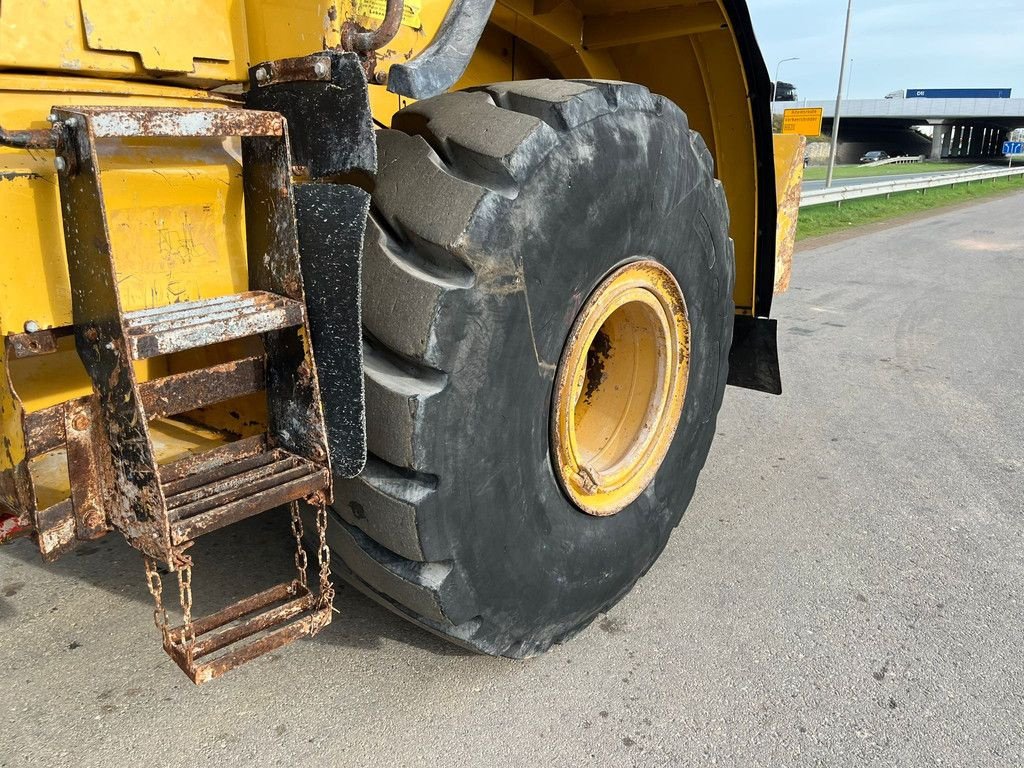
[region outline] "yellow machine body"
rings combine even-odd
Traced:
[[[384,0],[179,0],[175,2],[84,0],[4,0],[0,8],[0,124],[7,130],[43,129],[54,105],[238,107],[251,65],[340,46],[346,22],[372,29],[384,17]],[[756,140],[761,104],[753,103],[755,73],[749,61],[749,31],[736,28],[738,0],[499,0],[457,88],[498,81],[535,78],[596,78],[637,82],[677,102],[706,141],[728,198],[736,257],[736,313],[766,316],[775,282],[758,263],[759,239],[775,240],[775,193],[770,154]],[[101,146],[104,194],[125,311],[243,291],[246,275],[239,148],[236,140],[193,139],[159,143],[148,139],[110,139]],[[0,147],[0,332],[6,343],[0,345],[0,503],[15,509],[52,504],[69,490],[62,462],[34,461],[32,483],[18,483],[25,456],[24,415],[88,393],[91,385],[68,334],[58,338],[56,353],[18,355],[11,339],[34,329],[67,329],[71,323],[71,300],[53,151]],[[451,0],[408,0],[398,35],[372,62],[370,97],[375,122],[384,127],[408,100],[386,90],[388,67],[412,60],[434,39],[450,9]],[[198,421],[242,435],[263,417],[254,401],[208,412]],[[156,450],[171,457],[217,434],[176,422]],[[195,366],[195,361],[180,353],[136,364],[140,380]],[[788,271],[795,211],[779,229],[777,273]],[[785,146],[779,197],[798,180],[794,146]]]

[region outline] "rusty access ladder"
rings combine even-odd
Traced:
[[[319,388],[311,350],[297,240],[287,125],[280,113],[239,109],[210,110],[67,107],[54,110],[58,177],[70,278],[76,348],[93,382],[95,413],[81,423],[96,425],[99,449],[86,458],[100,487],[73,490],[106,513],[95,518],[96,525],[110,524],[143,554],[165,650],[196,684],[209,680],[247,660],[317,631],[331,621],[333,594],[325,536],[327,504],[331,493],[331,471]],[[233,137],[241,137],[249,290],[243,293],[127,312],[123,310],[100,177],[97,142],[110,138],[149,137]],[[298,572],[297,578],[199,619],[191,616],[192,561],[187,550],[198,537],[281,505],[291,505]],[[268,414],[266,434],[244,438],[171,465],[158,465],[149,431],[150,419],[203,406],[198,382],[208,375],[241,392],[238,377],[247,378],[249,391],[266,391]],[[265,352],[262,368],[249,359],[139,384],[132,362],[254,335],[262,338]],[[303,499],[318,508],[320,583],[316,595],[308,588],[299,504]],[[177,575],[183,618],[182,625],[171,628],[163,604],[159,567]]]

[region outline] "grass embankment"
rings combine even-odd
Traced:
[[[976,167],[976,164],[928,162],[897,164],[869,167],[854,165],[836,166],[833,178],[849,178],[896,175],[939,173],[949,171],[964,170],[968,168]],[[827,168],[820,166],[813,166],[805,169],[805,180],[810,181],[825,180],[827,173]]]
[[[882,221],[933,209],[1015,191],[1024,191],[1024,177],[1018,176],[981,182],[929,189],[923,192],[917,191],[897,193],[887,199],[883,196],[846,201],[839,208],[834,204],[823,204],[801,209],[798,222],[797,240],[827,235],[841,230]]]

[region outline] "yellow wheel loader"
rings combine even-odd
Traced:
[[[139,551],[164,649],[197,684],[329,624],[336,576],[435,634],[482,653],[524,658],[568,639],[621,598],[655,561],[687,506],[709,449],[726,384],[781,392],[771,297],[788,283],[802,164],[800,139],[772,136],[769,81],[743,0],[123,0],[4,0],[0,5],[0,432],[0,540],[31,538],[47,562],[114,531]],[[204,616],[192,615],[192,589],[202,586],[202,562],[189,549],[198,538],[260,513],[290,516],[295,578]]]

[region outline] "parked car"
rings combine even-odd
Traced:
[[[890,155],[883,151],[870,151],[860,158],[860,163],[864,164],[867,163],[871,163],[883,160],[889,159]]]

